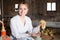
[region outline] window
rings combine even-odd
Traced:
[[[47,11],[56,11],[56,3],[54,2],[48,2],[47,5]]]
[[[18,11],[18,4],[15,4],[15,12]]]
[[[51,11],[51,3],[49,3],[51,2],[47,3],[47,11]]]

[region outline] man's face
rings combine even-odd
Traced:
[[[28,10],[28,8],[26,4],[20,4],[19,9],[19,15],[21,16],[25,16],[27,14]]]

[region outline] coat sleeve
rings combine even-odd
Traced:
[[[10,20],[10,26],[12,35],[17,38],[19,36],[18,31],[16,27],[16,22],[14,20]]]
[[[19,38],[29,36],[28,34],[24,33],[19,33],[19,31],[16,24],[15,20],[10,20],[10,26],[12,35],[16,38]]]
[[[29,27],[28,32],[31,33],[33,32],[33,28],[31,19],[29,17],[29,26],[28,24]]]

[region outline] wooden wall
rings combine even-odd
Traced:
[[[60,0],[24,0],[22,1],[25,1],[29,3],[30,4],[30,8],[28,16],[31,17],[31,18],[34,22],[34,20],[39,20],[43,19],[47,21],[58,22],[60,22]],[[6,34],[10,34],[10,31],[9,28],[10,30],[9,26],[10,18],[11,18],[17,14],[15,11],[15,7],[14,9],[15,4],[21,2],[22,0],[7,0],[3,0],[3,14],[5,21],[4,19],[5,27],[8,33]],[[56,7],[57,10],[53,12],[48,12],[46,8],[47,6],[47,2],[56,2],[57,6]],[[8,29],[7,30],[7,28],[8,28]]]
[[[29,16],[33,19],[31,20],[35,20],[39,19],[37,20],[44,19],[48,21],[60,21],[60,17],[59,19],[60,15],[60,4],[59,6],[60,2],[59,0],[24,0],[30,4],[30,8],[28,16]],[[17,14],[15,11],[14,5],[16,4],[14,3],[18,3],[22,1],[18,0],[4,0],[4,4],[3,2],[4,6],[4,17],[11,17]],[[46,6],[47,8],[47,2],[56,2],[57,6],[56,7],[57,10],[54,12],[48,12]]]

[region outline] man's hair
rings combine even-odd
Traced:
[[[22,4],[28,5],[27,6],[29,9],[29,3],[25,2],[21,2],[18,4],[18,8],[19,10],[19,6]]]

